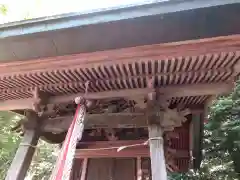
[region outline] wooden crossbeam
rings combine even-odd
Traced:
[[[145,140],[120,140],[116,141],[107,141],[87,142],[83,142],[79,143],[79,149],[76,150],[76,154],[75,157],[78,158],[105,158],[103,157],[109,158],[114,157],[112,158],[121,157],[149,157],[149,150],[148,146],[144,145],[140,145],[141,144],[142,144],[147,141]],[[185,150],[177,150],[175,154],[174,155],[175,158],[185,158],[189,157],[189,152]],[[122,150],[118,152],[117,151],[118,147],[124,146],[135,145],[137,144],[140,146],[130,147]]]
[[[199,84],[177,85],[172,85],[164,87],[159,88],[155,89],[161,94],[164,94],[164,96],[169,98],[174,97],[197,96],[206,95],[211,95],[222,94],[230,92],[234,84],[228,83],[213,83],[211,84]],[[133,89],[125,89],[121,90],[109,91],[89,93],[84,97],[87,99],[97,99],[120,98],[127,98],[137,96],[145,96],[153,90],[150,88],[137,88]],[[27,98],[29,99],[9,100],[0,102],[0,110],[4,111],[11,110],[15,110],[34,109],[33,105],[35,100],[34,98]],[[76,97],[83,96],[83,93],[79,93],[77,94],[66,95],[58,96],[53,96],[48,98],[48,104],[58,104],[72,102]]]
[[[86,117],[86,122],[85,129],[98,128],[127,128],[146,127],[147,125],[144,115],[144,113],[110,113],[108,114],[92,114],[94,115],[88,114]],[[72,123],[73,116],[61,116],[63,117],[58,117],[51,119],[44,119],[43,118],[44,122],[42,126],[42,130],[46,132],[54,132],[58,133],[66,131],[70,125],[71,121]]]
[[[174,97],[195,96],[220,94],[230,92],[233,87],[234,86],[230,83],[215,83],[213,84],[200,84],[178,85],[174,85],[158,88],[157,87],[156,91],[161,94],[164,94],[165,97],[170,97],[168,98]],[[124,98],[136,96],[144,96],[153,91],[152,90],[151,88],[137,88],[135,89],[130,89],[111,91],[99,92],[93,93],[89,93],[84,97],[87,99],[97,99],[118,98]],[[80,93],[82,94],[76,94],[61,96],[52,97],[49,102],[54,103],[62,103],[72,101],[75,97],[79,96],[83,96],[84,94]]]
[[[86,117],[86,122],[85,129],[100,128],[136,128],[147,127],[146,113],[109,113],[107,114],[87,114]],[[54,118],[48,119],[42,119],[43,123],[41,127],[44,132],[49,132],[60,133],[66,131],[70,125],[71,121],[72,123],[73,116],[68,115],[70,116],[62,116]],[[203,109],[195,109],[191,110],[192,115],[200,112],[203,112]]]

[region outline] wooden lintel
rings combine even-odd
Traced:
[[[167,98],[176,97],[194,96],[209,95],[222,94],[227,93],[231,91],[233,87],[233,84],[229,83],[214,83],[212,84],[198,84],[178,85],[174,85],[158,88],[157,87],[156,91],[161,94],[164,94],[164,97],[169,97]],[[124,98],[136,96],[145,96],[153,91],[152,90],[151,88],[145,88],[139,89],[135,88],[137,89],[129,89],[113,91],[109,91],[93,93],[89,93],[84,97],[87,99],[98,99],[117,98]],[[83,94],[71,94],[73,95],[58,96],[50,98],[49,103],[63,103],[71,101],[76,97],[85,95]]]
[[[76,153],[75,157],[78,158],[102,158],[107,157],[105,158],[116,157],[149,157],[149,150],[148,146],[142,144],[147,140],[119,140],[117,141],[108,141],[88,142],[81,142],[79,145],[79,149],[76,150]],[[184,158],[189,157],[189,155],[188,151],[182,150],[177,150],[175,154],[174,152],[174,157],[179,158]],[[124,146],[135,145],[139,143],[139,146],[131,147],[126,148],[118,152],[117,151],[118,147]],[[116,148],[111,148],[114,147]]]
[[[109,113],[107,114],[87,114],[86,117],[86,122],[85,129],[98,128],[136,128],[147,127],[146,113]],[[70,125],[71,121],[72,123],[73,116],[60,116],[62,117],[58,117],[50,119],[42,119],[43,121],[42,130],[46,132],[52,132],[59,133],[67,130]],[[190,111],[193,114],[201,112],[203,112],[203,109],[194,109]]]
[[[158,93],[164,94],[164,97],[169,98],[174,97],[197,96],[222,94],[230,92],[233,88],[233,84],[229,83],[213,83],[211,84],[198,84],[178,85],[174,85],[158,88],[156,89]],[[92,93],[88,93],[85,97],[87,99],[97,99],[120,98],[127,98],[137,96],[145,96],[153,90],[150,88],[137,88],[135,89],[126,89],[122,90],[110,91]],[[17,110],[34,109],[33,104],[35,100],[34,98],[30,98],[26,99],[14,100],[0,101],[0,110],[4,111],[11,110]],[[47,104],[58,104],[71,102],[77,97],[85,95],[80,93],[81,94],[76,94],[57,96],[49,97]]]

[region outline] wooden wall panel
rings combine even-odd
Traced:
[[[75,159],[74,161],[73,168],[71,174],[71,180],[79,180],[81,179],[82,165],[83,159]]]
[[[86,180],[111,180],[112,172],[112,163],[113,163],[112,159],[108,158],[104,159],[103,158],[99,159],[90,159],[89,162],[88,167]]]
[[[114,169],[114,173],[113,180],[136,180],[136,159],[134,158],[128,158],[124,159],[120,158],[118,159],[114,159],[114,163],[113,167]]]
[[[151,163],[150,158],[142,158],[141,166],[143,174],[142,172],[142,180],[150,180],[152,179],[151,174]]]
[[[100,159],[89,159],[88,165],[87,172],[86,180],[132,180],[136,180],[136,162],[135,158],[102,158]],[[80,176],[76,176],[71,180],[80,180]],[[75,168],[73,175],[74,174],[80,174],[82,173],[77,173]]]

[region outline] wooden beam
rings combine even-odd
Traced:
[[[234,67],[234,72],[233,73],[235,73],[233,75],[235,81],[238,80],[239,77],[238,77],[240,72],[240,59],[238,58],[237,62],[236,63]],[[240,54],[240,51],[238,51],[238,54]],[[239,57],[239,56],[238,57]]]
[[[145,127],[148,125],[147,124],[144,113],[131,113],[133,114],[127,113],[111,113],[107,114],[97,114],[93,115],[90,114],[86,115],[86,120],[85,129],[98,128],[128,128]],[[52,119],[45,119],[42,126],[42,130],[48,132],[62,132],[67,130],[70,125],[71,121],[72,123],[73,116],[61,116],[63,117],[59,117]]]
[[[137,150],[136,150],[132,148],[130,149],[123,150],[119,152],[116,151],[116,149],[102,150],[103,151],[98,150],[94,151],[90,150],[89,151],[85,150],[81,150],[77,149],[76,152],[76,158],[85,158],[83,157],[92,158],[129,158],[141,156],[142,157],[149,157],[149,155],[148,148],[141,148]]]
[[[34,108],[33,106],[34,98],[28,98],[24,99],[12,100],[0,101],[0,111],[4,111],[19,110],[33,110]]]
[[[146,140],[120,140],[116,141],[107,141],[87,142],[81,142],[78,144],[78,148],[76,151],[75,157],[78,158],[102,158],[107,157],[105,158],[126,157],[149,157],[149,149],[147,145],[143,145]],[[176,158],[184,158],[189,157],[189,153],[187,151],[183,150],[178,150],[172,155]],[[138,144],[138,146],[133,147],[129,147],[118,152],[116,151],[119,147],[135,145]]]
[[[94,158],[100,158],[107,157],[105,158],[126,157],[137,157],[139,156],[144,157],[148,157],[149,155],[149,151],[147,147],[147,146],[142,145],[134,147],[130,147],[122,150],[118,152],[117,151],[118,148],[123,146],[127,146],[135,144],[142,144],[146,141],[144,140],[129,140],[125,141],[108,141],[88,142],[83,142],[79,143],[78,147],[81,148],[76,150],[76,158],[81,158],[85,157]]]
[[[193,132],[192,142],[193,140],[193,148],[192,152],[193,160],[193,168],[196,170],[198,170],[200,167],[202,159],[202,154],[203,138],[203,134],[204,118],[203,120],[204,115],[203,114],[205,113],[200,113],[192,116],[193,130],[194,134]]]
[[[146,113],[139,113],[135,112],[137,113],[117,113],[97,114],[87,114],[86,116],[86,120],[85,129],[100,128],[138,128],[147,127]],[[71,123],[73,118],[74,117],[70,115],[68,116],[64,116],[48,119],[42,119],[43,122],[42,129],[45,132],[51,132],[60,133],[67,130]],[[192,115],[200,112],[203,112],[203,109],[195,109],[191,110]]]
[[[88,163],[88,158],[84,158],[83,161],[82,165],[81,178],[80,180],[86,180],[87,171]]]
[[[221,94],[226,93],[231,91],[233,87],[233,83],[216,83],[212,84],[199,84],[177,85],[172,85],[164,87],[158,88],[156,88],[156,91],[161,94],[164,94],[164,96],[169,98],[174,97],[194,96],[209,95]],[[135,88],[137,89],[130,89],[111,91],[99,92],[93,93],[89,93],[84,97],[87,99],[98,99],[117,98],[124,98],[136,96],[145,96],[153,90],[150,88],[145,88],[139,89]],[[76,97],[85,95],[81,93],[80,94],[76,94],[60,96],[52,97],[49,99],[49,103],[53,103],[54,104],[70,102]]]
[[[149,140],[150,154],[151,164],[152,180],[167,180],[167,169],[164,152],[163,130],[161,126],[161,121],[163,121],[164,115],[164,111],[162,105],[166,103],[166,99],[164,95],[164,98],[160,99],[160,95],[158,91],[153,89],[155,85],[154,83],[154,79],[152,78],[147,81],[147,86],[153,90],[148,94],[147,103],[147,114],[148,112],[147,118],[148,122]],[[155,114],[155,113],[157,109],[158,115]]]
[[[12,75],[12,73],[19,74],[23,74],[30,71],[49,70],[55,71],[57,69],[65,69],[71,67],[77,68],[81,68],[92,67],[93,62],[97,67],[103,63],[109,64],[116,63],[121,62],[126,62],[130,63],[139,59],[143,60],[156,59],[169,59],[182,56],[196,56],[205,54],[226,52],[230,52],[239,51],[240,35],[229,35],[231,36],[226,36],[210,38],[193,40],[160,44],[149,45],[127,48],[114,50],[110,50],[90,53],[83,53],[79,54],[62,56],[46,58],[42,59],[34,59],[27,61],[22,61],[6,63],[1,63],[0,68],[1,74],[5,76]]]
[[[156,125],[149,125],[149,138],[151,139],[149,143],[150,145],[150,152],[151,162],[152,176],[152,180],[167,180],[167,174],[166,169],[167,171],[166,165],[164,153],[163,142],[164,144],[163,139],[158,139],[162,137],[162,133],[163,133],[161,128],[160,125],[154,124]]]
[[[136,173],[137,180],[142,180],[143,179],[142,176],[143,176],[142,169],[142,162],[141,157],[137,157],[137,175]]]
[[[210,74],[214,75],[224,73],[228,73],[233,71],[233,69],[234,68],[226,66],[228,67],[214,67],[210,69],[205,67],[206,68],[201,68],[197,70],[187,70],[189,71],[184,70],[171,72],[162,72],[149,74],[131,75],[126,74],[122,74],[121,77],[95,78],[93,82],[90,83],[94,86],[98,86],[100,84],[104,84],[107,82],[116,82],[129,81],[140,78],[149,78],[153,76],[191,76],[194,74],[200,74],[198,75],[205,74]],[[66,82],[56,83],[37,85],[30,85],[27,90],[25,86],[22,87],[1,89],[0,92],[4,96],[8,94],[14,93],[29,92],[29,89],[33,89],[36,88],[45,90],[54,89],[58,90],[57,89],[61,88],[65,89],[67,87],[82,87],[86,80],[74,80],[76,81]],[[34,72],[33,75],[34,77]]]
[[[24,179],[31,162],[33,156],[39,137],[39,135],[37,131],[35,130],[26,130],[23,138],[20,144],[15,156],[9,169],[5,180],[22,180]]]
[[[168,98],[175,97],[196,96],[222,94],[227,93],[231,91],[233,87],[233,83],[214,83],[212,84],[198,84],[176,85],[172,85],[164,87],[159,88],[155,89],[161,94],[164,94],[164,97]],[[119,98],[127,98],[137,96],[145,96],[151,92],[151,88],[136,88],[134,89],[128,89],[112,91],[89,93],[84,97],[87,99],[98,99]],[[4,111],[11,110],[15,110],[34,109],[33,104],[36,100],[33,98],[26,99],[14,100],[9,100],[0,102],[0,110]],[[81,93],[76,94],[66,95],[49,97],[47,104],[58,104],[72,102],[77,97],[81,97],[85,94]]]

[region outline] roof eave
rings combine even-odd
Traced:
[[[130,19],[139,17],[148,16],[158,15],[176,12],[196,9],[210,7],[225,5],[230,4],[240,3],[240,0],[200,0],[181,0],[177,1],[171,1],[140,4],[136,5],[114,8],[106,9],[102,9],[95,11],[80,13],[72,13],[52,16],[22,21],[4,24],[5,25],[0,26],[0,38],[4,38],[20,36],[31,34],[58,30],[78,27],[103,23],[119,21],[120,20]]]

